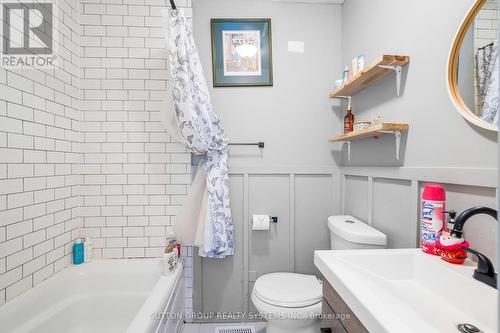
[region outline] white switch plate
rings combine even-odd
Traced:
[[[288,41],[288,51],[294,53],[299,53],[303,54],[305,51],[305,43],[301,41]]]

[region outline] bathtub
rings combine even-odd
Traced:
[[[100,260],[78,266],[69,267],[46,280],[4,305],[0,307],[0,332],[5,333],[78,333],[82,332],[111,333],[177,333],[182,329],[183,323],[181,316],[184,310],[184,289],[182,264],[173,275],[162,276],[161,259],[118,259],[116,260]]]

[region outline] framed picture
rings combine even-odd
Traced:
[[[269,86],[273,86],[271,20],[269,19],[211,19],[213,83],[215,87]]]

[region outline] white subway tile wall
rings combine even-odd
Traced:
[[[166,53],[163,32],[163,10],[170,4],[167,0],[59,0],[59,40],[61,52],[61,67],[51,71],[29,70],[19,71],[0,69],[0,305],[47,278],[71,263],[72,244],[78,236],[93,237],[95,258],[131,258],[160,256],[165,245],[165,236],[173,228],[174,216],[184,199],[191,182],[191,156],[183,145],[172,141],[159,122],[160,104],[167,84]],[[192,249],[182,248],[186,261],[187,310],[192,311]],[[185,11],[186,16],[192,17],[191,0],[177,0],[176,5]]]
[[[473,51],[475,55],[478,49],[496,41],[497,40],[498,26],[498,0],[487,0],[477,16],[476,16],[474,21],[473,44]],[[482,102],[479,93],[479,85],[477,81],[476,69],[474,68],[475,75],[474,76],[474,87],[475,109],[476,114],[481,115],[482,111],[481,106]]]
[[[159,256],[165,247],[165,237],[172,228],[174,215],[191,182],[190,155],[183,144],[172,142],[159,123],[159,110],[167,82],[166,55],[162,13],[169,0],[146,1],[142,0],[125,0],[111,1],[81,0],[81,110],[82,114],[81,131],[83,162],[85,166],[82,170],[83,179],[81,189],[82,201],[83,235],[94,237],[95,255],[99,258],[149,257]],[[191,17],[191,1],[177,1],[178,7],[183,7],[187,16]]]
[[[81,149],[83,160],[81,193],[83,226],[82,234],[93,238],[96,258],[109,258],[158,257],[165,248],[167,233],[173,229],[174,217],[186,194],[191,181],[191,156],[183,144],[172,141],[159,122],[159,111],[167,83],[166,53],[162,12],[169,4],[169,0],[81,0],[81,113]],[[186,297],[187,311],[192,311],[192,251],[186,248],[182,250],[186,265]],[[183,9],[187,17],[192,18],[191,1],[176,0],[177,6]]]
[[[58,44],[58,62],[56,68],[47,69],[23,68],[12,69],[0,68],[0,305],[10,300],[71,263],[72,243],[78,236],[82,221],[78,211],[80,202],[79,193],[81,156],[79,147],[80,115],[79,107],[80,99],[80,41],[79,8],[77,0],[59,0],[54,8],[54,18],[57,22],[54,42]]]

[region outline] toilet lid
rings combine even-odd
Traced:
[[[330,216],[328,219],[328,227],[332,233],[349,242],[368,245],[383,246],[387,246],[387,236],[383,233],[365,223],[362,222],[354,217],[346,215],[340,215],[338,216]]]
[[[260,276],[255,283],[254,290],[256,296],[263,301],[269,304],[282,307],[303,307],[312,305],[321,301],[322,295],[322,285],[315,276],[292,273],[274,273]]]

